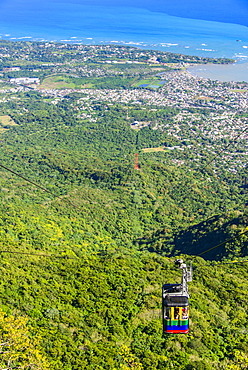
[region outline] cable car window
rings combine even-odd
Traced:
[[[174,319],[177,320],[179,319],[179,308],[175,308],[174,311]]]
[[[188,308],[186,307],[184,308],[182,308],[182,317],[183,319],[187,319],[188,317]]]

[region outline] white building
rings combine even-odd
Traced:
[[[19,84],[29,85],[30,84],[40,84],[40,79],[38,78],[21,77],[20,77],[18,78],[10,78],[10,82],[12,83]]]

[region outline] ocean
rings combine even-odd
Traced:
[[[239,63],[224,65],[213,64],[199,65],[192,67],[190,67],[187,69],[192,75],[204,78],[207,78],[224,82],[234,81],[239,82],[248,82],[248,62],[244,63]]]
[[[222,57],[233,58],[238,61],[238,69],[241,62],[248,62],[248,7],[245,0],[204,0],[200,2],[195,0],[132,0],[119,0],[118,5],[112,0],[49,0],[40,1],[36,0],[0,0],[0,38],[12,40],[26,40],[49,41],[90,44],[116,44],[136,46],[141,48],[208,57]]]

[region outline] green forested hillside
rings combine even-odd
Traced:
[[[247,326],[247,217],[246,166],[240,166],[240,171],[233,171],[228,160],[212,161],[217,152],[223,152],[223,139],[215,143],[211,136],[205,141],[194,126],[192,130],[183,122],[185,142],[168,130],[181,110],[177,107],[149,107],[144,104],[107,103],[94,99],[88,106],[80,93],[74,93],[57,100],[30,90],[19,92],[15,99],[6,93],[6,99],[1,101],[0,162],[0,196],[0,249],[1,259],[0,308],[1,368],[72,370],[91,369],[107,370],[204,369],[248,369]],[[190,334],[162,336],[161,303],[161,288],[164,283],[180,282],[180,271],[174,267],[174,259],[179,256],[188,261],[192,260],[194,272],[193,282],[189,283],[190,301]],[[237,159],[244,141],[235,139]],[[139,153],[139,169],[134,169],[135,153]],[[210,113],[203,110],[201,120],[208,119]],[[208,151],[208,143],[214,147],[215,151]],[[199,114],[198,108],[187,113]],[[133,122],[141,122],[140,126],[132,127]],[[48,190],[43,192],[36,184]],[[8,171],[6,167],[23,177]]]
[[[243,265],[211,265],[200,258],[193,259],[194,271],[194,282],[189,285],[191,297],[191,328],[190,335],[161,337],[161,303],[160,292],[162,283],[180,281],[180,274],[174,269],[173,260],[145,252],[128,252],[120,249],[114,251],[95,253],[83,251],[77,251],[77,259],[68,259],[44,258],[33,256],[8,257],[4,255],[1,268],[2,283],[1,288],[1,307],[7,314],[11,312],[18,317],[24,315],[28,315],[30,335],[40,337],[40,350],[48,360],[50,368],[59,369],[116,369],[122,368],[149,369],[171,369],[175,368],[196,369],[238,369],[247,368],[247,316],[246,312],[247,268]],[[101,242],[107,244],[114,241],[101,239]],[[125,349],[130,355],[122,354]]]
[[[119,245],[131,248],[146,249],[168,255],[180,252],[194,254],[194,245],[199,254],[198,240],[209,248],[242,232],[247,222],[244,212],[247,193],[242,190],[242,172],[238,174],[227,173],[226,169],[220,169],[218,175],[204,164],[212,158],[208,156],[200,167],[191,160],[190,153],[184,151],[178,159],[184,163],[179,165],[175,161],[175,154],[170,151],[156,152],[141,152],[140,147],[158,147],[170,139],[171,145],[177,145],[176,139],[170,138],[165,131],[154,130],[148,127],[138,130],[131,129],[125,118],[123,111],[118,105],[106,110],[103,106],[97,105],[97,122],[79,121],[72,109],[64,106],[57,107],[42,101],[39,97],[31,95],[25,104],[27,112],[20,113],[22,101],[5,109],[18,125],[9,127],[2,136],[1,162],[6,166],[44,187],[61,198],[56,199],[52,196],[37,189],[21,179],[5,171],[1,180],[3,188],[2,197],[6,204],[14,202],[15,206],[21,201],[29,202],[29,207],[36,203],[43,208],[56,205],[67,218],[68,208],[79,216],[98,233],[108,233]],[[28,234],[26,238],[34,244],[31,229],[37,229],[34,221],[25,222]],[[139,152],[140,170],[134,170],[134,155]],[[55,213],[52,220],[61,228],[62,223]],[[172,113],[169,109],[159,113],[166,115],[168,122]],[[241,245],[241,257],[246,255],[245,245]],[[20,206],[29,218],[29,208]],[[236,253],[227,247],[230,256]],[[68,239],[66,230],[64,230],[64,241]],[[71,237],[78,241],[74,230]]]

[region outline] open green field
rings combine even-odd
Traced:
[[[128,88],[132,86],[135,80],[134,78],[124,77],[120,76],[112,77],[75,77],[63,75],[51,75],[53,76],[46,77],[41,84],[39,88],[42,89],[78,89],[91,88],[100,89],[105,88],[109,89],[120,88]]]
[[[50,76],[44,79],[40,86],[40,88],[45,89],[62,89],[67,88],[72,89],[81,88],[81,84],[79,80],[77,85],[74,81],[71,81],[71,78],[66,76],[60,75],[58,76]]]
[[[245,89],[231,89],[232,92],[242,93],[246,93],[248,91]]]
[[[158,152],[165,151],[165,148],[163,147],[155,147],[153,148],[144,148],[141,150],[145,153],[147,153]]]
[[[12,126],[17,125],[11,117],[7,115],[4,115],[0,116],[0,124],[4,126]]]

